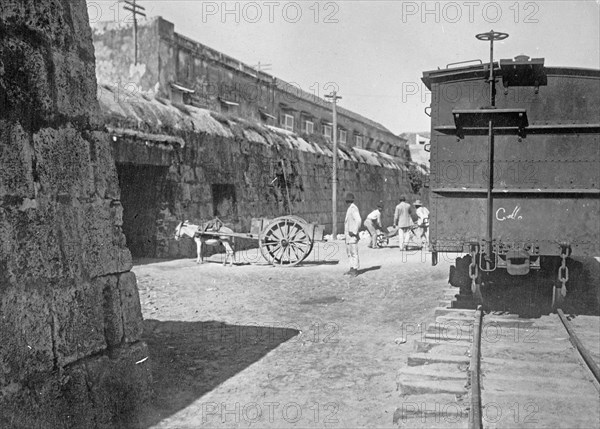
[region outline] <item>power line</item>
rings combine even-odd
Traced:
[[[142,16],[146,18],[145,7],[136,4],[136,0],[123,0],[127,4],[122,7],[126,10],[132,12],[133,16],[133,23],[134,27],[133,31],[134,35],[134,64],[137,65],[138,55],[138,38],[137,15]]]

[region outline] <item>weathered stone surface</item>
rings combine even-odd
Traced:
[[[131,254],[125,246],[125,238],[117,224],[121,222],[122,210],[120,203],[108,200],[95,200],[82,207],[82,221],[86,225],[82,232],[81,240],[82,253],[91,277],[96,277],[130,270],[132,265]]]
[[[56,364],[61,367],[98,352],[106,349],[106,341],[104,333],[104,317],[102,303],[102,291],[93,283],[83,283],[81,284],[68,284],[63,287],[53,289],[53,300],[51,309],[54,321],[53,327],[54,331]]]
[[[61,195],[72,200],[93,195],[94,185],[90,162],[89,145],[82,137],[79,131],[68,126],[60,129],[44,128],[34,134],[33,139],[36,161],[36,169],[38,180],[42,187],[41,191],[50,195]]]
[[[95,192],[98,197],[117,201],[120,197],[120,191],[118,185],[118,180],[115,165],[115,161],[112,155],[110,143],[108,137],[105,133],[96,131],[89,134],[88,139],[90,147],[90,158],[93,170],[93,175],[95,182]]]
[[[123,339],[123,324],[120,294],[118,288],[118,279],[117,275],[108,275],[110,276],[99,277],[93,280],[95,284],[102,292],[102,304],[104,316],[104,333],[108,347],[114,347],[120,344]]]
[[[5,401],[0,416],[0,427],[21,428],[101,428],[130,427],[132,422],[128,420],[131,412],[139,407],[142,402],[146,400],[150,391],[151,376],[149,372],[148,360],[142,361],[149,356],[145,343],[124,344],[116,349],[109,355],[103,354],[82,360],[68,366],[59,372],[38,373],[36,377],[30,378],[26,386],[11,393],[12,401]]]
[[[0,427],[113,427],[117,417],[138,405],[150,380],[146,365],[135,363],[148,356],[145,345],[137,342],[141,328],[141,315],[134,274],[128,274],[132,260],[121,229],[123,213],[115,165],[108,136],[94,129],[98,110],[93,49],[84,0],[17,0],[0,3],[0,189]]]
[[[135,274],[131,271],[118,276],[118,287],[120,295],[122,311],[124,342],[134,342],[139,340],[143,330],[141,309],[139,295],[137,287]]]
[[[33,374],[50,371],[54,366],[54,336],[53,325],[55,320],[51,310],[51,293],[41,284],[30,283],[24,289],[11,286],[3,282],[0,290],[0,403],[6,397],[19,390]]]
[[[0,93],[8,108],[1,111],[0,116],[16,114],[36,130],[42,123],[55,122],[64,123],[67,117],[85,123],[97,110],[94,59],[85,3],[62,0],[47,0],[42,2],[31,0],[1,2],[0,14],[7,25],[3,25],[3,42],[0,46],[0,58],[3,58],[4,74],[3,80],[12,82],[4,87],[5,94]],[[80,35],[73,32],[83,30],[85,34]]]
[[[3,167],[0,171],[0,195],[26,198],[34,198],[34,185],[32,173],[32,151],[29,145],[27,134],[19,124],[12,124],[6,121],[0,121],[0,141],[5,142],[0,149],[0,163]]]
[[[138,158],[123,148],[139,145],[140,140],[120,138],[111,144],[119,156],[117,167],[122,185],[122,202],[125,213],[125,230],[131,250],[138,257],[175,257],[195,255],[195,246],[187,240],[174,241],[174,232],[177,224],[186,218],[195,224],[210,219],[216,215],[235,231],[248,233],[252,218],[263,217],[274,218],[292,213],[309,221],[326,225],[326,230],[331,231],[331,201],[332,195],[331,158],[316,153],[304,152],[290,146],[288,141],[277,133],[265,130],[272,146],[204,133],[185,132],[180,134],[186,143],[185,148],[176,148],[171,154],[168,170],[161,170],[153,164],[145,164],[146,157]],[[382,199],[385,206],[384,217],[390,223],[400,195],[410,195],[410,184],[404,171],[357,161],[340,160],[338,175],[338,232],[342,226],[345,214],[343,199],[345,192],[354,192],[363,219]],[[231,189],[230,195],[219,195],[219,190],[225,187]]]

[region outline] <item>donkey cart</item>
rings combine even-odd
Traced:
[[[198,244],[198,262],[201,258],[202,241],[207,243],[219,241],[225,243],[231,242],[231,249],[236,238],[258,240],[259,249],[264,259],[272,265],[286,267],[294,266],[305,260],[312,250],[315,241],[323,241],[324,226],[312,223],[308,223],[300,217],[292,215],[272,219],[252,218],[250,233],[236,233],[224,226],[218,218],[204,225],[198,226],[183,222],[177,227],[176,238],[184,234],[194,238]],[[226,246],[228,257],[231,253],[233,264],[233,251]]]
[[[276,218],[271,220],[265,219],[253,219],[252,224],[251,233],[259,231],[258,238],[259,248],[264,259],[273,265],[284,266],[293,266],[305,260],[312,250],[314,242],[323,240],[323,236],[324,226],[312,223],[308,223],[300,217],[291,215]]]

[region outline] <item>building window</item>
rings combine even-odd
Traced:
[[[345,144],[347,141],[347,131],[345,130],[340,129],[339,132],[339,139],[340,143],[341,143]]]
[[[323,130],[323,135],[327,137],[332,138],[332,126],[330,125],[324,125]]]
[[[309,134],[315,133],[314,132],[314,124],[312,121],[306,120],[304,124],[305,124],[304,131]]]
[[[360,148],[364,148],[364,141],[363,136],[359,135],[356,135],[356,146]]]
[[[283,123],[284,130],[285,129],[289,131],[293,131],[294,129],[294,118],[293,116],[288,114],[284,114]]]

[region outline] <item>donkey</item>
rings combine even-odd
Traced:
[[[200,264],[204,262],[204,258],[202,253],[204,244],[214,246],[221,244],[225,247],[226,253],[223,265],[225,266],[230,257],[230,266],[233,266],[233,261],[235,257],[235,253],[234,249],[235,243],[235,238],[231,236],[218,236],[203,234],[203,232],[221,232],[229,234],[234,232],[229,228],[224,226],[220,219],[218,219],[198,225],[190,224],[187,220],[178,224],[175,233],[175,239],[178,240],[184,235],[194,239],[197,246],[197,256],[196,263]]]

